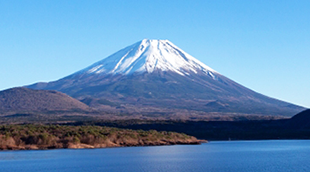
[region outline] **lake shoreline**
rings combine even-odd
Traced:
[[[200,140],[195,137],[180,133],[163,131],[159,132],[154,130],[145,131],[141,130],[119,129],[120,128],[93,126],[70,126],[48,125],[35,125],[32,124],[28,125],[8,125],[0,126],[0,150],[37,150],[60,149],[86,149],[101,148],[124,147],[151,146],[172,145],[195,145],[207,142],[206,140]]]
[[[93,149],[108,148],[112,148],[131,147],[140,147],[159,146],[163,146],[182,145],[199,145],[203,143],[208,143],[208,141],[204,140],[190,141],[186,140],[188,141],[169,142],[152,143],[133,145],[117,145],[109,146],[102,144],[104,145],[98,145],[78,144],[67,144],[69,145],[63,147],[59,147],[55,148],[55,147],[44,146],[40,145],[41,146],[35,145],[28,145],[22,146],[10,145],[2,146],[0,147],[0,151],[15,150],[46,150],[65,149]]]
[[[172,171],[185,172],[189,171],[202,172],[208,171],[213,172],[222,171],[243,172],[254,171],[252,172],[267,171],[273,172],[282,171],[309,171],[310,140],[266,140],[264,141],[212,141],[198,145],[155,146],[106,148],[96,149],[65,149],[43,150],[13,151],[0,151],[0,161],[1,171],[5,172],[16,171],[34,172],[41,171],[57,171],[78,172],[91,171],[95,172],[104,171],[114,172],[125,171],[130,171],[141,172],[148,171],[152,172],[163,171]]]

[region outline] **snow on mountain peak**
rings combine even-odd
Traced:
[[[138,72],[141,73],[145,72],[150,73],[157,70],[166,71],[171,71],[177,73],[181,75],[190,75],[190,73],[203,73],[209,76],[216,80],[214,73],[218,73],[212,69],[196,59],[179,48],[169,41],[167,40],[158,40],[144,39],[138,42],[123,49],[100,61],[86,68],[79,72],[91,74],[121,74],[125,75],[134,73]]]

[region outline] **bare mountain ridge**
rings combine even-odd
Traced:
[[[19,87],[17,88],[13,88],[5,90],[0,92],[0,112],[4,113],[11,112],[38,112],[61,111],[74,111],[87,112],[91,111],[91,108],[85,104],[63,93],[57,91],[39,90],[35,90],[27,88]]]
[[[298,106],[262,95],[251,90],[233,81],[207,66],[185,52],[167,40],[142,40],[117,52],[106,58],[92,65],[73,74],[56,81],[45,83],[38,83],[27,87],[35,89],[57,90],[65,93],[71,96],[87,103],[93,107],[104,111],[108,109],[112,112],[123,113],[130,113],[153,114],[159,113],[188,115],[195,114],[200,114],[204,115],[215,114],[222,116],[229,115],[235,116],[242,115],[247,116],[251,115],[260,116],[282,116],[291,117],[305,108]]]

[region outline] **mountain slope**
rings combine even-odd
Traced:
[[[243,115],[288,116],[292,116],[305,108],[271,98],[265,96],[248,89],[220,74],[188,54],[167,40],[147,40],[145,39],[125,48],[106,58],[84,69],[57,81],[46,83],[38,83],[27,87],[37,89],[50,89],[60,91],[102,110],[109,110],[113,112],[128,113],[157,114],[163,113],[173,115],[189,116],[193,114],[200,115],[217,115],[224,116],[230,115],[234,116]]]
[[[297,114],[291,118],[289,122],[289,126],[294,128],[301,129],[310,129],[310,109],[306,109],[308,110],[305,110]]]
[[[11,112],[39,112],[60,111],[73,111],[88,112],[92,109],[83,103],[64,94],[56,91],[38,90],[34,90],[26,88],[18,87],[20,88],[14,88],[6,90],[0,92],[0,112],[4,113]]]

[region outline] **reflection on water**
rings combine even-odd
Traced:
[[[156,172],[165,171],[176,171],[180,172],[185,171],[205,172],[206,171],[236,171],[240,172],[257,171],[264,171],[268,172],[279,171],[310,171],[309,158],[310,160],[310,141],[300,140],[282,141],[240,141],[212,142],[200,145],[187,145],[169,146],[147,147],[116,148],[96,149],[88,149],[72,150],[68,149],[54,150],[16,151],[6,151],[0,152],[0,162],[1,172],[21,171],[25,172],[44,171],[54,172],[63,171],[71,172],[88,171],[94,172],[99,171],[133,171],[137,172],[152,171]]]

